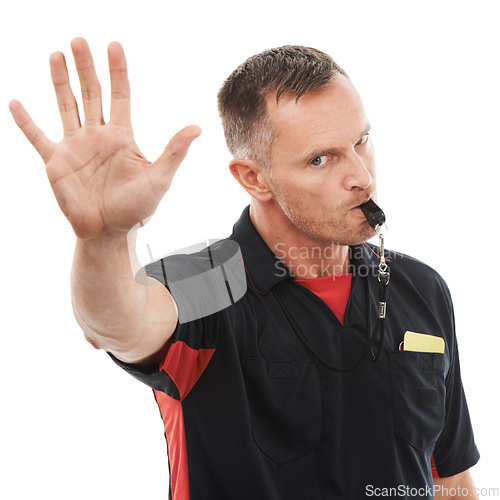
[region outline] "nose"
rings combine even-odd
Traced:
[[[371,186],[373,179],[369,169],[367,167],[359,155],[354,150],[346,165],[346,174],[344,180],[344,185],[347,190],[352,190],[356,188],[363,190],[367,189]]]

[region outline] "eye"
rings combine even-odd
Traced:
[[[361,138],[356,144],[356,146],[358,146],[362,145],[366,143],[369,137],[369,133],[365,133]]]
[[[328,157],[326,155],[322,155],[314,158],[310,163],[315,166],[323,166],[328,161]]]

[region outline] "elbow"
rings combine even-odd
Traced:
[[[72,301],[72,307],[74,316],[76,321],[80,327],[83,333],[85,339],[93,348],[98,350],[102,348],[100,345],[96,336],[83,320],[82,316],[79,313],[74,301]]]

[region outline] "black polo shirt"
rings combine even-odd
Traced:
[[[295,281],[255,230],[246,207],[230,238],[239,244],[247,273],[247,291],[241,299],[215,314],[177,325],[164,363],[144,368],[114,360],[124,369],[153,388],[163,418],[168,447],[171,485],[170,494],[174,500],[274,500],[357,499],[383,495],[401,498],[432,498],[431,455],[441,477],[455,475],[473,466],[479,460],[461,380],[451,298],[445,282],[433,269],[406,255],[389,251],[391,278],[388,291],[386,338],[381,359],[376,364],[368,356],[355,370],[345,373],[334,372],[316,359],[295,332],[274,294],[278,294],[293,322],[311,346],[331,364],[341,368],[354,364],[366,347],[368,338],[367,291],[374,323],[378,311],[377,248],[367,244],[351,247],[352,285],[343,325],[321,299]],[[445,354],[401,351],[397,349],[407,330],[442,337],[445,342]],[[169,258],[146,266],[148,274],[162,281]],[[200,254],[188,257],[196,269]]]

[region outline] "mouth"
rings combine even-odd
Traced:
[[[373,198],[370,196],[366,198],[359,204],[354,206],[349,210],[357,211],[359,211],[358,210],[362,212],[361,205],[362,205],[366,203]]]

